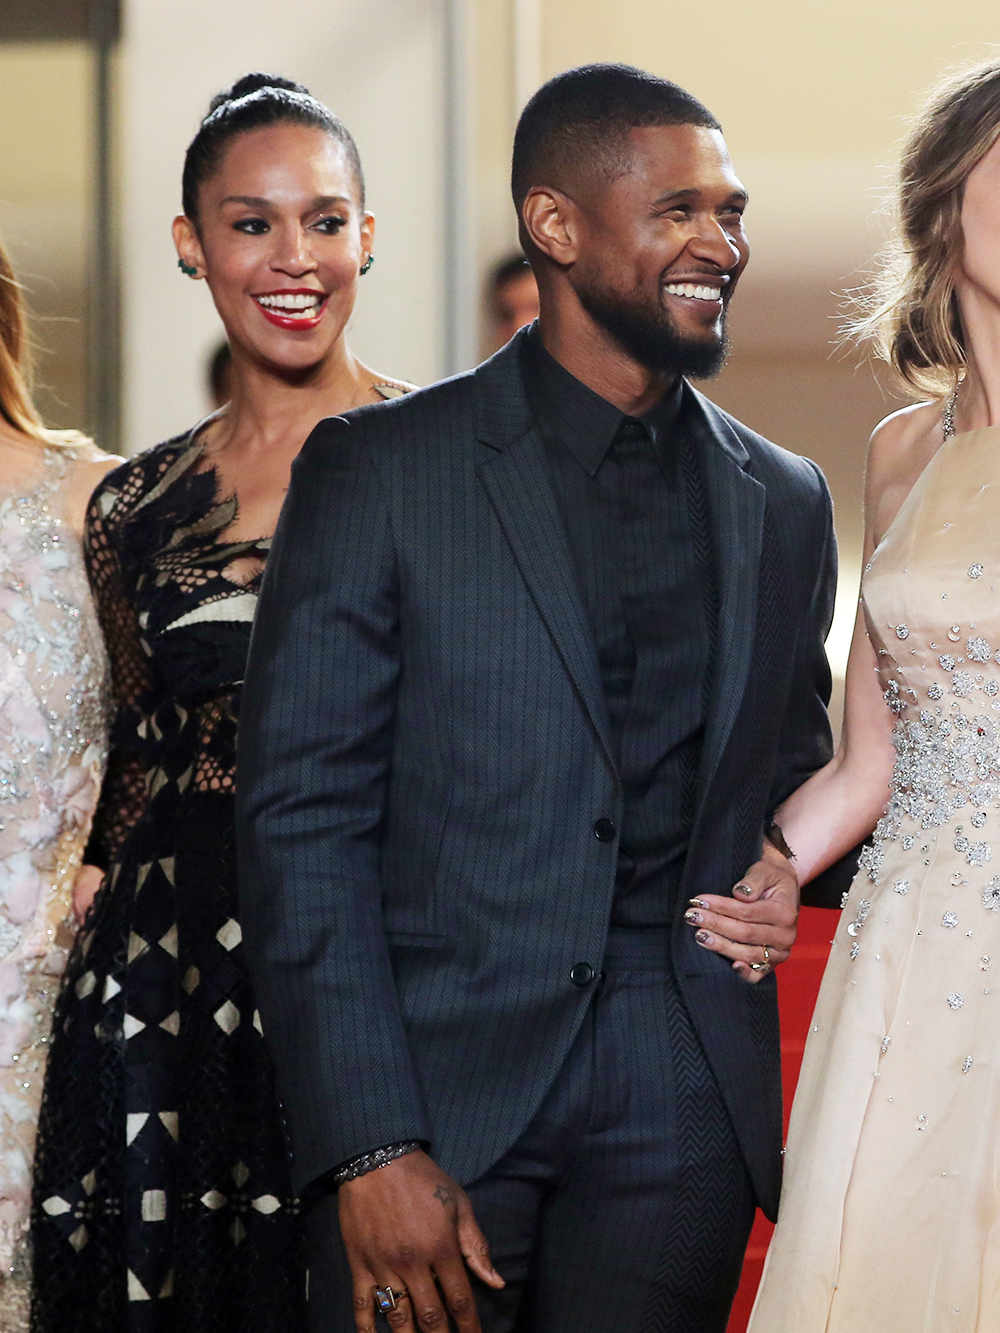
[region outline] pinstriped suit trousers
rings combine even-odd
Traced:
[[[661,963],[611,955],[606,959],[591,1009],[567,1059],[533,1121],[502,1159],[468,1190],[478,1220],[490,1243],[494,1264],[508,1282],[502,1293],[475,1283],[483,1333],[724,1333],[754,1212],[753,1191],[720,1094],[672,979]],[[337,1232],[335,1199],[320,1204],[312,1216],[311,1328],[317,1333],[352,1333],[351,1282]]]

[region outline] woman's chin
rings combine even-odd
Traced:
[[[336,345],[337,338],[331,338],[328,331],[317,329],[311,338],[300,333],[289,335],[276,332],[277,336],[243,342],[239,345],[254,363],[280,378],[305,376],[318,369],[330,358]]]

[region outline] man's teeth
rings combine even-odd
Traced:
[[[276,294],[259,296],[255,298],[259,304],[267,308],[295,317],[312,317],[317,313],[322,301],[322,294],[302,293]]]
[[[709,301],[717,301],[720,297],[720,289],[716,287],[690,284],[666,284],[665,291],[671,295],[680,296]]]

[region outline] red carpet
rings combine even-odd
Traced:
[[[809,1024],[838,915],[824,909],[804,908],[800,914],[798,940],[791,957],[778,971],[779,1006],[782,1036],[781,1044],[786,1128]],[[745,1333],[760,1277],[772,1229],[771,1224],[758,1212],[746,1255],[741,1282],[728,1327],[728,1333]]]

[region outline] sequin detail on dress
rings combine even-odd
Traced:
[[[860,1333],[931,1328],[957,1333],[988,1333],[1000,1325],[1000,1194],[994,1173],[1000,1098],[996,1051],[1000,1050],[1000,991],[988,985],[1000,940],[1000,427],[951,436],[932,458],[874,553],[864,577],[862,602],[886,706],[892,715],[895,756],[887,803],[844,906],[807,1043],[789,1131],[781,1214],[750,1329],[754,1333]]]
[[[27,1331],[30,1278],[27,1246],[32,1158],[54,1002],[73,936],[72,886],[88,834],[105,763],[107,719],[106,659],[77,540],[64,521],[66,487],[78,457],[73,449],[44,449],[41,481],[25,493],[0,497],[0,1274],[0,1327],[6,1333]]]

